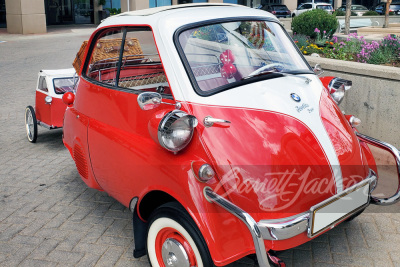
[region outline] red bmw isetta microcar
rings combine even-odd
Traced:
[[[38,75],[38,79],[36,88],[35,103],[35,109],[31,106],[27,106],[25,110],[25,124],[28,141],[35,143],[37,139],[37,126],[40,125],[50,130],[53,129],[62,128],[63,124],[63,118],[65,110],[67,107],[65,103],[63,103],[62,97],[65,92],[73,92],[74,86],[74,79],[75,71],[72,67],[68,69],[50,70],[41,70]]]
[[[351,85],[350,81],[334,77],[319,78],[302,55],[277,19],[266,12],[236,5],[206,5],[183,5],[128,12],[106,19],[91,36],[79,74],[76,96],[66,95],[68,107],[65,114],[63,139],[84,182],[90,187],[105,191],[133,211],[135,257],[147,255],[152,266],[223,266],[250,254],[256,254],[259,266],[284,265],[273,253],[303,244],[341,223],[358,215],[370,204],[391,204],[399,201],[399,192],[385,200],[370,195],[377,184],[377,170],[374,158],[367,143],[391,152],[399,164],[399,152],[393,146],[358,133],[354,127],[360,122],[356,117],[343,115],[338,105]]]

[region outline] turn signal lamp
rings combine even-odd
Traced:
[[[209,164],[204,164],[200,167],[199,171],[198,176],[201,181],[206,182],[213,178],[215,174],[214,170],[212,168]]]
[[[360,125],[361,124],[361,120],[358,118],[354,116],[351,116],[349,119],[349,121],[350,125],[354,128]]]
[[[354,128],[360,125],[361,124],[361,120],[358,118],[352,115],[345,115],[346,118],[351,126]]]
[[[191,163],[191,167],[194,177],[200,182],[207,182],[211,180],[215,177],[215,172],[211,166],[204,161],[200,160],[201,161],[192,161]]]

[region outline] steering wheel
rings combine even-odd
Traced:
[[[269,69],[274,70],[279,72],[286,68],[282,64],[278,63],[272,63],[261,67],[249,74],[248,77],[252,77],[257,75]]]

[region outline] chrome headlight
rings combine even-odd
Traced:
[[[331,95],[335,102],[339,105],[343,99],[345,94],[345,90],[343,85],[342,84],[339,88],[332,90],[331,91]]]
[[[45,103],[47,104],[51,104],[52,100],[52,97],[50,96],[46,96],[45,99]]]
[[[158,140],[161,146],[168,150],[172,152],[177,152],[181,150],[187,146],[191,140],[193,135],[194,129],[197,126],[198,122],[197,118],[182,111],[178,110],[174,110],[165,115],[160,122],[158,129]]]
[[[331,95],[335,102],[339,105],[343,99],[346,91],[350,89],[352,85],[352,81],[339,78],[335,78],[333,79],[332,79],[328,86],[329,91]]]

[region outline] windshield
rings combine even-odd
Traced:
[[[72,77],[68,77],[70,78],[56,78],[53,80],[54,84],[54,89],[56,94],[63,94],[67,92],[73,92],[74,86],[74,78]]]
[[[290,40],[287,35],[279,24],[274,22],[260,21],[237,21],[203,26],[186,30],[180,33],[179,38],[179,42],[182,48],[187,64],[193,74],[192,78],[194,83],[200,91],[199,94],[208,94],[224,90],[230,87],[241,85],[247,77],[248,78],[268,72],[297,73],[309,73],[310,69],[308,65]]]

